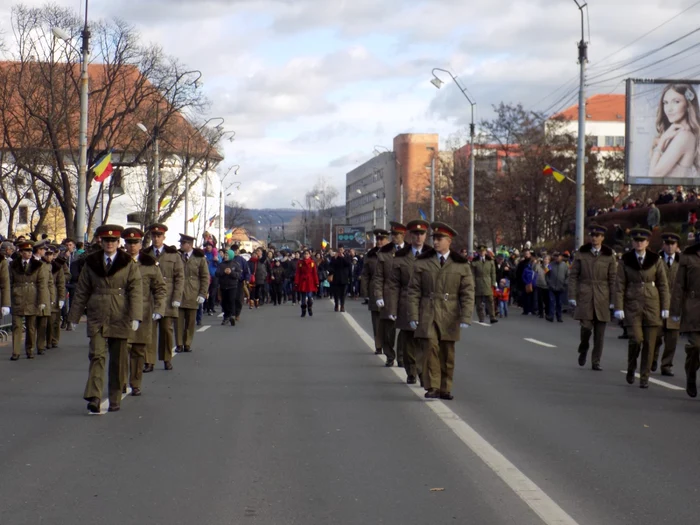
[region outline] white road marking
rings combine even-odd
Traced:
[[[101,415],[107,413],[109,405],[109,401],[110,400],[106,399],[100,403],[100,413],[92,413],[88,412],[88,415]],[[122,393],[121,400],[123,401],[127,396],[131,394],[131,387],[127,385],[126,393]],[[173,359],[179,354],[175,353],[176,345],[172,349],[173,354]]]
[[[212,326],[210,325],[205,325],[196,330],[198,332],[203,332],[207,330]]]
[[[556,348],[556,345],[552,345],[535,339],[529,338],[524,338],[524,340],[544,347],[552,348]]]
[[[491,324],[484,323],[482,322],[477,321],[473,323],[476,324],[487,327],[491,327]]]
[[[423,388],[417,386],[407,385],[420,399],[425,401],[430,408],[457,437],[488,465],[542,520],[547,525],[578,525],[576,521],[558,505],[540,488],[453,411],[443,402],[438,400],[425,400]],[[351,315],[345,315],[345,319],[370,350],[374,350],[374,340],[354,319]],[[405,383],[405,371],[397,367],[391,367],[394,374]],[[384,361],[383,356],[376,356],[380,361]]]
[[[223,318],[224,315],[223,312],[217,315],[218,318]]]
[[[650,377],[648,382],[667,388],[671,390],[681,391],[685,391],[685,388],[679,387],[675,385],[666,382]],[[635,377],[640,380],[640,374],[635,372]],[[625,370],[620,371],[625,374],[628,372]]]

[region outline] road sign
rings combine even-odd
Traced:
[[[340,225],[336,227],[336,241],[335,245],[336,247],[342,244],[346,249],[365,250],[366,242],[366,236],[365,227],[359,226],[354,227],[350,226]]]

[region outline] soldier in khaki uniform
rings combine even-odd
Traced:
[[[675,376],[672,370],[674,357],[679,336],[680,323],[676,322],[669,318],[663,320],[663,325],[657,336],[651,367],[652,372],[656,371],[658,366],[658,358],[661,346],[663,345],[664,351],[661,360],[661,375],[666,376]],[[674,233],[665,233],[661,235],[664,242],[663,250],[660,254],[663,260],[663,267],[666,273],[669,287],[671,291],[673,302],[673,294],[675,281],[679,265],[680,255],[677,251],[678,245],[681,237]]]
[[[389,232],[382,229],[375,229],[373,233],[375,237],[375,247],[369,250],[365,257],[364,264],[361,276],[361,295],[368,300],[368,308],[371,314],[373,332],[375,343],[375,355],[379,355],[383,353],[382,347],[383,343],[379,331],[379,324],[380,310],[376,303],[374,292],[374,280],[376,276],[376,270],[378,262],[378,252],[388,241]]]
[[[184,270],[184,288],[182,302],[180,306],[176,333],[177,345],[176,352],[190,352],[195,330],[196,313],[200,305],[204,303],[208,292],[210,276],[207,261],[203,251],[193,247],[196,238],[180,234],[180,242],[181,248],[179,252],[182,259]]]
[[[479,256],[472,261],[471,266],[474,276],[477,310],[477,314],[480,322],[483,323],[485,319],[485,315],[488,313],[491,325],[499,322],[494,313],[493,287],[497,287],[496,276],[496,269],[495,264],[492,258],[487,252],[487,248],[484,244],[479,247]]]
[[[651,234],[649,230],[639,228],[631,230],[630,235],[633,241],[633,250],[624,254],[617,271],[615,310],[615,317],[623,321],[630,335],[628,346],[628,365],[626,379],[629,384],[634,383],[637,360],[641,351],[640,374],[640,388],[648,388],[648,380],[658,331],[662,324],[662,319],[669,319],[669,313],[671,296],[662,259],[658,254],[647,250]]]
[[[429,223],[423,220],[415,220],[408,223],[406,227],[410,235],[411,243],[396,251],[388,286],[388,292],[385,296],[386,306],[392,320],[396,322],[395,327],[400,330],[397,342],[397,350],[403,357],[408,384],[415,384],[418,377],[423,385],[423,366],[424,362],[423,347],[420,343],[420,339],[414,338],[414,329],[411,328],[407,310],[408,288],[414,264],[417,256],[431,248],[425,244]]]
[[[600,361],[602,357],[606,325],[611,320],[610,310],[614,308],[616,267],[615,255],[612,249],[603,244],[606,228],[593,223],[589,229],[589,243],[582,246],[576,256],[569,275],[569,285],[568,294],[570,306],[575,307],[574,318],[580,321],[581,326],[578,364],[585,367],[591,335],[594,335],[592,359],[592,370],[601,371]]]
[[[101,243],[102,249],[87,256],[76,286],[67,321],[75,326],[87,307],[87,334],[90,339],[90,361],[89,374],[83,398],[88,401],[87,409],[92,413],[99,413],[105,373],[105,362],[109,351],[108,392],[110,412],[119,411],[122,391],[122,375],[121,354],[126,351],[127,340],[139,327],[143,312],[141,275],[138,268],[129,255],[118,249],[123,227],[116,225],[102,225],[95,232]]]
[[[165,307],[167,295],[166,285],[160,270],[158,261],[150,254],[151,250],[142,251],[144,232],[137,228],[126,228],[122,234],[126,248],[126,252],[138,266],[142,281],[143,319],[137,331],[132,333],[129,339],[129,349],[128,356],[124,355],[122,362],[124,369],[129,368],[128,378],[132,396],[140,396],[142,379],[147,347],[152,347],[151,353],[155,355],[155,344],[153,337],[156,322],[162,318]],[[127,377],[126,370],[123,371],[123,382]]]
[[[36,340],[36,316],[48,308],[50,298],[48,280],[48,276],[44,268],[44,263],[32,256],[34,244],[30,241],[22,241],[17,245],[20,255],[9,265],[9,273],[11,285],[11,298],[13,349],[11,360],[15,361],[19,359],[20,355],[23,327],[23,317],[26,326],[25,343],[25,351],[28,359],[34,359],[33,351]]]
[[[51,317],[49,320],[46,331],[46,348],[57,348],[60,340],[60,333],[61,311],[65,303],[66,291],[66,280],[65,263],[64,259],[57,257],[58,249],[54,246],[49,246],[45,258],[50,263],[51,277],[51,283],[53,283],[53,290],[51,294]]]
[[[33,257],[43,263],[42,271],[45,272],[48,283],[49,291],[49,303],[45,309],[38,313],[36,317],[37,347],[37,353],[42,356],[45,352],[51,337],[47,337],[51,322],[52,312],[56,304],[56,293],[52,270],[51,259],[47,254],[50,246],[47,241],[35,242],[33,249]]]
[[[680,331],[688,334],[688,342],[685,346],[686,356],[685,366],[686,376],[686,391],[689,396],[695,398],[697,394],[696,378],[698,369],[700,369],[700,243],[696,243],[684,250],[679,262],[672,297],[670,316],[674,322],[680,322]]]
[[[430,225],[433,232],[433,248],[419,255],[413,267],[413,272],[408,290],[408,311],[411,327],[415,330],[414,337],[421,339],[425,346],[424,387],[427,391],[425,397],[453,400],[452,389],[455,355],[455,343],[460,340],[460,330],[470,326],[474,307],[474,282],[468,259],[449,249],[453,238],[457,235],[456,231],[446,224],[439,222],[435,222]]]
[[[403,249],[406,227],[400,223],[391,220],[391,242],[383,246],[377,253],[378,257],[375,276],[373,283],[375,302],[379,310],[379,319],[378,336],[382,342],[383,351],[386,356],[386,367],[392,367],[396,359],[400,367],[404,366],[402,347],[398,348],[398,356],[395,349],[396,333],[395,321],[391,317],[391,312],[385,306],[384,298],[389,292],[389,280],[391,275],[395,252]]]
[[[156,358],[164,362],[164,370],[172,370],[172,362],[174,343],[173,331],[177,323],[184,287],[184,270],[182,260],[176,248],[164,244],[165,234],[169,228],[163,224],[158,223],[150,225],[147,229],[150,233],[153,245],[145,251],[157,260],[166,285],[166,295],[165,310],[162,318],[157,321],[157,329],[153,330],[154,344],[146,346],[146,364],[144,368],[144,373],[153,372]]]

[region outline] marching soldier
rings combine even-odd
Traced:
[[[11,360],[15,361],[19,359],[22,339],[23,319],[26,325],[25,344],[25,351],[28,359],[34,359],[33,350],[36,340],[36,316],[48,307],[50,298],[47,274],[44,270],[44,262],[33,258],[33,241],[20,241],[17,246],[20,255],[10,264],[9,271],[11,286],[11,298],[13,349]]]
[[[398,357],[395,349],[396,333],[395,320],[391,320],[391,312],[385,306],[384,297],[389,295],[389,284],[395,252],[404,248],[404,242],[406,227],[400,223],[391,221],[391,241],[378,250],[377,257],[376,273],[373,283],[375,302],[379,310],[379,317],[378,336],[382,342],[383,351],[386,356],[385,366],[392,367],[396,359],[400,368],[404,366],[402,346],[399,350]]]
[[[196,314],[199,306],[205,302],[209,286],[209,280],[210,276],[206,259],[203,251],[193,248],[195,238],[180,233],[180,242],[181,248],[179,252],[182,259],[184,270],[184,288],[182,302],[180,307],[176,334],[177,342],[176,352],[192,352],[191,346],[194,335]]]
[[[50,265],[51,277],[50,283],[53,283],[53,290],[50,290],[51,294],[51,317],[49,320],[46,331],[46,344],[47,348],[57,348],[60,338],[61,311],[64,305],[66,294],[66,275],[65,260],[60,257],[56,257],[58,250],[55,246],[49,246],[45,258]]]
[[[664,350],[661,360],[661,375],[666,376],[675,376],[672,370],[674,357],[679,335],[680,323],[676,322],[669,318],[663,320],[662,328],[660,329],[655,343],[654,354],[651,365],[651,372],[657,371],[659,351],[663,344]],[[665,233],[661,235],[664,242],[661,254],[663,261],[663,265],[667,278],[673,301],[674,285],[679,266],[680,255],[677,251],[678,245],[680,241],[680,236],[674,233]]]
[[[696,378],[698,369],[700,369],[700,243],[696,243],[684,250],[679,262],[672,297],[670,316],[673,322],[680,322],[680,331],[688,334],[688,342],[685,347],[686,355],[685,369],[686,373],[686,391],[689,396],[695,398],[697,394]]]
[[[477,314],[479,318],[479,322],[484,323],[486,313],[488,313],[491,325],[499,322],[494,313],[493,287],[497,287],[496,273],[496,269],[494,261],[488,253],[485,244],[479,247],[479,256],[471,262],[471,266],[474,276],[477,310]]]
[[[630,231],[633,242],[633,250],[623,255],[617,273],[615,309],[615,317],[624,322],[630,336],[628,344],[628,365],[626,379],[629,385],[634,383],[637,360],[641,351],[640,374],[640,388],[648,388],[648,379],[658,331],[662,324],[662,319],[668,319],[671,299],[666,275],[661,257],[657,254],[647,250],[651,234],[649,230],[637,228]]]
[[[152,347],[150,353],[155,354],[155,343],[152,338],[155,330],[155,322],[162,319],[165,308],[167,295],[167,288],[159,267],[159,262],[148,253],[152,250],[142,251],[144,232],[137,228],[126,228],[122,234],[126,247],[126,252],[135,262],[138,266],[142,281],[143,320],[136,332],[132,333],[129,339],[129,351],[128,362],[130,370],[128,378],[132,396],[140,396],[142,379],[146,356],[147,347]],[[127,360],[123,357],[122,364],[124,365]],[[122,381],[126,381],[126,373]]]
[[[602,243],[607,228],[593,223],[589,229],[589,243],[582,246],[576,256],[569,275],[569,288],[568,293],[570,305],[575,308],[574,319],[579,320],[581,325],[578,364],[585,367],[592,333],[594,337],[592,359],[592,370],[601,371],[600,361],[602,357],[606,325],[611,319],[610,310],[614,308],[615,296],[616,262],[613,250]]]
[[[49,292],[49,303],[45,309],[38,313],[36,317],[37,345],[37,354],[43,355],[47,347],[47,342],[51,341],[47,336],[50,325],[52,314],[56,301],[56,291],[53,276],[50,256],[47,256],[50,247],[48,241],[39,241],[34,244],[33,251],[33,257],[43,263],[42,271],[46,274]]]
[[[366,255],[361,276],[361,295],[367,299],[372,321],[373,332],[375,343],[375,355],[379,355],[383,353],[382,347],[383,343],[379,331],[379,326],[380,308],[377,306],[374,294],[374,282],[376,275],[378,260],[378,252],[388,241],[389,232],[383,229],[375,229],[373,233],[375,237],[375,247],[369,250]]]
[[[418,377],[423,385],[423,365],[424,360],[423,347],[418,339],[414,337],[414,332],[409,322],[407,306],[408,296],[408,288],[414,264],[417,256],[430,248],[425,243],[429,222],[422,220],[415,220],[408,223],[406,227],[410,234],[411,244],[396,252],[388,285],[388,293],[385,297],[390,319],[394,320],[396,329],[400,330],[397,342],[397,350],[399,355],[403,355],[404,366],[406,371],[408,384],[415,384]]]
[[[408,313],[411,327],[415,330],[414,337],[424,340],[421,344],[425,345],[424,387],[427,391],[424,397],[453,400],[452,389],[455,355],[455,342],[460,340],[460,330],[470,326],[474,305],[474,281],[468,260],[450,249],[453,237],[457,235],[456,231],[445,223],[435,222],[430,225],[433,232],[433,248],[419,255],[413,267],[413,271],[408,290]]]
[[[100,413],[100,401],[103,389],[106,357],[109,351],[108,386],[109,412],[119,411],[123,384],[121,357],[126,350],[127,340],[131,333],[137,330],[142,319],[142,282],[138,267],[124,251],[117,250],[123,229],[117,225],[103,225],[96,229],[96,236],[100,239],[102,248],[86,257],[75,290],[68,318],[69,323],[76,326],[87,307],[87,333],[90,340],[89,357],[90,361],[89,374],[83,397],[88,402],[87,409],[92,413]]]
[[[157,321],[157,330],[153,331],[154,343],[146,346],[146,364],[144,368],[144,373],[153,372],[156,359],[156,346],[157,348],[157,359],[163,361],[165,370],[172,370],[172,362],[174,343],[173,331],[177,323],[184,287],[184,269],[180,255],[175,247],[164,244],[165,234],[169,228],[163,224],[158,223],[148,226],[152,241],[152,246],[145,252],[157,259],[166,287],[166,299],[163,317]]]

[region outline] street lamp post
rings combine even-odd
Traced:
[[[474,249],[474,197],[475,175],[475,160],[474,149],[475,131],[474,114],[476,103],[468,94],[466,89],[459,83],[457,79],[450,71],[439,68],[434,68],[432,72],[434,78],[430,81],[436,88],[440,89],[444,82],[437,77],[434,71],[440,71],[448,74],[453,80],[467,100],[471,107],[470,138],[470,160],[469,183],[469,223],[468,248],[470,251]]]
[[[159,145],[158,136],[159,132],[158,125],[154,126],[152,134],[143,123],[139,122],[137,126],[140,130],[150,136],[153,144],[152,190],[152,195],[151,195],[153,215],[152,223],[157,222],[159,214],[159,193],[158,191],[160,186],[159,169]]]
[[[223,243],[223,230],[225,219],[225,209],[224,194],[229,197],[230,193],[226,193],[232,186],[236,185],[240,188],[241,183],[237,181],[232,182],[226,189],[223,188],[224,180],[235,167],[234,176],[236,176],[240,167],[239,165],[232,165],[226,172],[221,179],[219,198],[219,243]]]
[[[585,92],[586,64],[588,60],[587,45],[585,41],[584,24],[584,16],[583,9],[588,5],[585,3],[581,4],[578,0],[574,0],[581,14],[581,40],[578,45],[579,53],[580,76],[578,118],[577,168],[576,187],[576,231],[575,240],[577,249],[583,245],[585,212],[584,214],[585,198],[585,139],[586,129]]]
[[[81,50],[80,104],[79,141],[78,193],[76,207],[76,237],[83,241],[87,241],[86,222],[87,182],[87,145],[89,77],[88,73],[89,57],[89,44],[90,32],[88,28],[88,0],[85,0],[85,17],[84,24],[81,34],[82,45]],[[55,36],[73,47],[70,43],[70,36],[64,31],[58,28],[53,28],[52,31]]]

